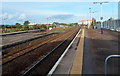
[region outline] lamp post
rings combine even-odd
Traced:
[[[95,16],[93,15],[98,11],[93,11],[95,12],[91,12],[93,17],[92,16],[93,27],[95,26],[95,22],[94,23],[93,18],[95,21]]]
[[[91,13],[91,8],[89,8],[90,12],[89,11],[90,15],[90,21],[91,19],[91,15],[92,11]]]
[[[7,18],[3,18],[3,24],[5,28],[4,30],[6,33],[7,29],[5,24],[5,20],[9,19]]]
[[[101,8],[101,18],[100,16],[101,24],[101,34],[103,34],[103,26],[102,19],[103,21],[102,10],[102,4],[105,3],[109,3],[107,2],[93,2],[93,4],[100,4]]]
[[[48,28],[48,17],[46,18],[47,20],[47,30]]]
[[[92,22],[92,14],[93,14],[97,11],[92,12],[91,9],[92,8],[89,8],[90,12],[89,11],[90,15],[90,19]]]
[[[92,20],[91,14],[92,12],[91,13],[91,8],[89,8],[90,20]],[[88,28],[90,28],[91,24],[89,23],[89,19],[87,22],[88,24]]]

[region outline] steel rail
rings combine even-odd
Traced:
[[[65,50],[64,52],[58,60],[53,67],[49,72],[47,75],[47,76],[51,76],[61,61],[67,52],[68,50],[71,46],[81,31],[81,28],[79,31],[72,41]]]
[[[14,56],[14,55],[22,52],[28,49],[29,48],[33,47],[39,44],[41,45],[32,49],[33,50],[41,46],[42,45],[43,45],[50,41],[52,39],[48,40],[45,42],[35,44],[25,48],[18,51],[9,55],[6,57],[4,58],[3,56],[3,59],[9,58],[10,56]],[[3,64],[3,65],[21,56],[22,56],[27,53],[31,51],[31,50],[28,51],[18,56],[7,61],[1,64]]]
[[[59,44],[53,49],[51,50],[53,51],[51,51],[41,59],[36,62],[36,64],[35,64],[22,74],[21,76],[25,76],[26,75],[36,66],[46,58],[51,54],[53,53],[51,52],[53,52],[58,48],[64,43],[68,40],[67,39],[71,37],[71,35]],[[74,34],[73,32],[72,36]]]

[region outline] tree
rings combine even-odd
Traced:
[[[29,25],[31,23],[28,21],[24,21],[23,25],[24,24],[25,25]]]
[[[57,22],[53,22],[53,25],[59,25],[59,23]]]
[[[25,25],[24,28],[24,30],[29,30],[29,26],[27,25]]]
[[[95,23],[97,24],[101,24],[101,22],[99,21],[97,22]]]
[[[16,28],[20,29],[21,27],[22,29],[22,25],[17,25]]]
[[[47,26],[43,24],[39,26],[41,27],[39,28],[46,29],[47,29]]]
[[[78,25],[78,23],[74,23],[74,25]]]
[[[94,18],[92,18],[92,25],[95,25],[96,23],[96,19]]]
[[[20,23],[16,23],[15,25],[22,25]]]
[[[114,18],[110,17],[112,18],[108,19],[110,21],[114,20]]]
[[[39,26],[35,25],[33,25],[32,28],[35,29],[39,29]]]
[[[3,25],[1,25],[0,28],[4,29],[6,27]]]

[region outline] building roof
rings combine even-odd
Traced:
[[[61,26],[59,25],[54,25],[57,26]]]
[[[82,20],[79,22],[91,21],[93,20]]]
[[[93,21],[91,20],[86,20],[89,21]]]

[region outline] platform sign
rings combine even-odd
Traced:
[[[103,17],[100,17],[101,20],[103,20]]]

